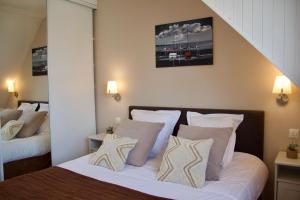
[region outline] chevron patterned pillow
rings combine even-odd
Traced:
[[[134,148],[138,140],[136,139],[132,139],[128,137],[121,137],[117,135],[113,134],[107,134],[104,139],[103,143],[100,147],[97,152],[93,153],[89,161],[90,164],[104,167],[111,170],[115,171],[119,171],[123,169],[125,165],[129,152]]]
[[[23,121],[11,120],[8,122],[0,129],[1,135],[2,140],[10,140],[14,138],[19,132],[22,128],[24,124],[24,122]]]
[[[213,143],[213,139],[201,140],[191,140],[185,139],[178,137],[170,136],[169,143],[167,148],[164,154],[160,169],[157,175],[157,180],[162,181],[177,183],[194,187],[195,188],[199,188],[203,186],[205,182],[205,174],[209,155],[210,149]]]

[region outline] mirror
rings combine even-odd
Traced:
[[[51,166],[50,133],[48,114],[49,109],[48,102],[47,50],[47,27],[46,0],[0,0],[0,86],[0,115],[1,139],[0,148],[1,152],[0,159],[0,175],[6,179],[45,168]]]

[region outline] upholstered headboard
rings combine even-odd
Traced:
[[[235,151],[248,153],[256,156],[263,159],[263,154],[264,132],[264,111],[240,110],[213,109],[189,108],[178,108],[158,107],[136,106],[129,106],[129,118],[132,119],[131,114],[131,110],[135,109],[148,110],[181,110],[181,115],[176,125],[174,130],[173,135],[177,135],[178,130],[180,124],[187,124],[186,115],[187,111],[198,112],[203,114],[216,113],[242,114],[244,114],[244,120],[240,125],[237,130],[237,136],[236,140]]]
[[[18,106],[22,105],[20,104],[23,103],[30,103],[31,104],[36,103],[40,104],[38,103],[49,103],[47,101],[43,101],[29,100],[19,100],[18,102]],[[40,106],[39,104],[36,110],[38,110]]]

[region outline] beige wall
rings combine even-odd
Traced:
[[[96,87],[97,127],[99,132],[114,122],[114,118],[118,116],[126,118],[128,114],[128,105],[167,106],[210,108],[243,109],[264,110],[266,115],[265,124],[265,143],[264,147],[265,161],[271,171],[271,177],[273,177],[273,161],[278,151],[285,148],[288,142],[287,134],[289,128],[300,128],[300,90],[293,85],[293,93],[290,97],[290,103],[285,107],[278,107],[275,101],[275,96],[272,92],[272,88],[275,77],[279,73],[268,60],[259,53],[223,21],[209,9],[199,0],[150,0],[102,0],[95,16],[96,54]],[[155,25],[204,17],[214,16],[214,66],[203,66],[155,69],[155,48],[154,29]],[[111,79],[117,80],[120,85],[120,92],[122,96],[121,102],[117,102],[105,94],[106,82]],[[272,188],[272,178],[267,188],[269,195]]]
[[[48,76],[32,76],[32,48],[36,48],[40,47],[47,46],[47,19],[44,19],[41,23],[39,28],[32,43],[31,47],[28,52],[25,60],[21,69],[20,77],[20,81],[18,89],[19,93],[19,99],[24,100],[33,100],[48,101]]]
[[[30,48],[30,46],[40,25],[41,19],[37,17],[33,17],[25,14],[25,12],[18,12],[19,9],[13,9],[11,10],[7,9],[3,9],[2,5],[0,5],[0,46],[0,107],[13,106],[12,103],[16,100],[13,95],[7,92],[7,88],[6,81],[9,79],[15,80],[17,89],[20,85],[20,69],[23,63],[26,58],[27,52]]]

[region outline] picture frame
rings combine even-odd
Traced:
[[[39,76],[48,75],[47,57],[47,46],[42,46],[44,47],[34,48],[32,50],[32,76]]]
[[[155,40],[156,62],[156,68],[169,67],[191,66],[202,65],[213,65],[213,20],[212,16],[207,18],[195,19],[191,20],[165,24],[155,26]]]

